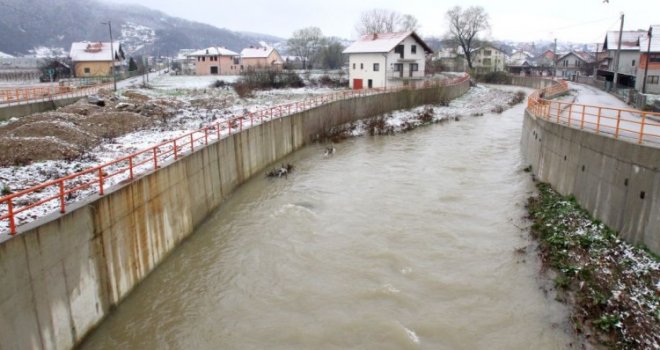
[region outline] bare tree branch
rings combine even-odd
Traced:
[[[483,8],[479,6],[472,6],[464,10],[460,6],[456,6],[447,11],[446,15],[449,22],[449,36],[457,41],[463,50],[468,63],[469,69],[473,68],[472,59],[472,51],[476,43],[476,39],[479,33],[490,28],[489,17]]]
[[[414,31],[419,28],[419,21],[413,16],[408,14],[404,15],[397,12],[383,9],[373,9],[362,13],[355,27],[356,31],[361,35],[369,34],[395,32]]]

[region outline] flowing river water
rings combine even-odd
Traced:
[[[323,157],[323,145],[310,145],[285,159],[297,167],[287,179],[254,178],[237,190],[201,228],[171,254],[83,344],[83,349],[566,349],[573,340],[567,325],[568,311],[543,289],[545,283],[539,276],[540,264],[526,230],[524,203],[534,190],[521,158],[519,144],[524,105],[519,105],[501,114],[489,114],[430,126],[394,136],[358,137],[336,145],[336,155]]]

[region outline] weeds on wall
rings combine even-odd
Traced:
[[[656,349],[660,343],[660,265],[658,257],[640,248],[632,246],[621,240],[615,232],[602,223],[592,218],[588,212],[581,208],[573,197],[563,197],[553,190],[549,184],[539,183],[539,195],[529,199],[527,207],[533,223],[531,233],[540,243],[539,251],[544,269],[550,269],[556,272],[555,285],[559,294],[559,299],[572,307],[572,321],[575,331],[596,344],[617,349]]]

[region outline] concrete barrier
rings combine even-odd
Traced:
[[[19,104],[8,106],[0,106],[0,121],[5,121],[15,117],[21,117],[35,113],[39,113],[54,110],[57,108],[69,105],[74,103],[83,97],[77,96],[79,97],[63,98],[64,99],[49,100],[38,102]]]
[[[234,190],[252,176],[261,174],[266,167],[313,140],[327,128],[400,109],[410,108],[423,104],[450,100],[463,94],[470,88],[467,81],[459,85],[412,91],[403,91],[338,101],[256,126],[213,143],[132,182],[108,191],[105,196],[93,198],[75,205],[69,213],[41,219],[26,226],[18,236],[0,244],[0,349],[67,349],[76,345],[136,287],[178,244],[192,233],[223,201]]]
[[[656,254],[660,254],[660,149],[575,129],[537,118],[526,110],[521,141],[522,150],[526,159],[532,166],[533,172],[541,181],[550,183],[562,195],[574,195],[577,201],[595,217],[619,232],[621,237],[632,244],[643,244]]]

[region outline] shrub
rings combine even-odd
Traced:
[[[475,78],[477,81],[485,83],[498,84],[511,84],[511,78],[509,74],[505,72],[497,71],[499,72],[491,72],[489,73],[476,75]]]
[[[284,72],[269,70],[263,71],[249,71],[242,73],[238,81],[234,84],[234,88],[240,97],[251,96],[254,90],[260,90],[305,87],[304,83],[301,77],[294,72],[288,71]]]

